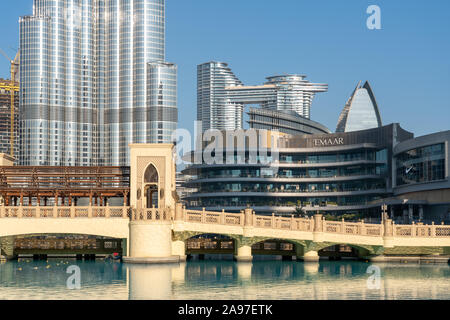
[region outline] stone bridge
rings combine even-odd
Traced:
[[[382,257],[392,255],[445,255],[450,253],[450,226],[442,225],[397,225],[387,218],[382,224],[369,224],[362,222],[326,221],[320,213],[310,218],[304,218],[256,215],[252,209],[247,209],[241,213],[232,213],[189,210],[176,203],[175,209],[169,208],[136,209],[128,207],[38,207],[8,207],[0,206],[0,237],[2,250],[5,255],[12,256],[14,237],[19,236],[50,234],[68,234],[91,235],[126,240],[125,262],[178,262],[186,259],[187,242],[193,238],[202,235],[219,235],[226,236],[234,242],[234,255],[237,261],[252,261],[252,246],[265,241],[283,241],[293,244],[296,258],[306,261],[317,261],[319,250],[336,245],[344,244],[357,249],[360,257]]]
[[[233,213],[187,210],[177,203],[175,211],[168,209],[151,209],[133,210],[130,225],[130,246],[131,260],[143,262],[161,258],[178,260],[184,260],[186,256],[186,242],[193,237],[201,235],[225,235],[234,241],[235,254],[236,261],[252,261],[252,245],[269,240],[284,240],[294,245],[296,256],[303,261],[315,261],[319,260],[318,251],[335,245],[344,244],[357,249],[360,256],[367,258],[381,260],[387,255],[445,255],[450,253],[450,226],[440,225],[397,225],[387,218],[382,224],[367,224],[363,222],[327,221],[319,214],[309,218],[266,216],[256,215],[252,209],[247,209],[243,212],[238,214]],[[152,246],[142,244],[151,242]]]

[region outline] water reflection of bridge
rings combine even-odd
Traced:
[[[32,299],[55,299],[64,298],[83,299],[179,299],[256,299],[396,299],[448,299],[450,295],[448,291],[450,271],[447,265],[379,265],[381,272],[381,288],[373,291],[367,287],[367,276],[366,271],[370,264],[350,262],[333,263],[324,261],[316,264],[304,264],[292,262],[268,262],[238,263],[223,261],[192,262],[168,265],[132,265],[116,263],[82,262],[54,260],[33,262],[22,259],[21,262],[10,262],[0,265],[0,298],[9,298],[26,299],[31,297],[24,296],[24,286],[33,291]],[[66,273],[67,267],[74,264],[81,268],[82,282],[82,290],[75,292],[66,289],[66,281],[70,275]]]
[[[219,255],[228,254],[233,255],[236,249],[235,242],[232,238],[214,235],[203,235],[198,237],[194,237],[186,241],[186,255],[192,255],[197,254],[201,255],[208,254],[221,254]],[[296,255],[295,247],[292,243],[280,240],[272,240],[270,241],[265,241],[258,243],[252,245],[252,255],[271,255],[291,257]]]

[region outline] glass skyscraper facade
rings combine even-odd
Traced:
[[[129,164],[128,144],[134,143],[169,142],[169,133],[162,134],[163,139],[153,136],[155,123],[159,121],[150,110],[155,96],[151,82],[160,81],[162,72],[152,72],[156,64],[165,62],[165,0],[34,0],[33,15],[20,18],[21,88],[20,100],[21,110],[21,142],[20,163],[24,165],[65,165],[69,166],[110,165],[124,166]],[[177,119],[173,116],[174,108],[176,114],[176,99],[161,100],[163,104],[168,102],[171,116],[160,116],[173,122],[162,124],[166,128],[175,128]],[[164,83],[160,89],[164,95],[174,95],[172,84]],[[176,67],[172,67],[170,81],[176,85]],[[158,79],[149,79],[154,75],[158,75]]]
[[[336,130],[336,132],[349,132],[369,129],[374,128],[378,128],[382,126],[382,122],[378,106],[372,88],[367,81],[362,87],[360,81],[350,98],[347,102],[339,118]]]
[[[147,141],[150,143],[159,143],[170,142],[173,131],[176,130],[178,118],[177,107],[177,66],[169,63],[152,63],[148,65],[148,70],[147,107],[147,119],[151,119],[150,126],[147,130]]]

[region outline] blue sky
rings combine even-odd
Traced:
[[[288,73],[307,74],[309,81],[329,83],[329,92],[318,94],[312,105],[311,118],[324,124],[334,131],[339,114],[348,98],[359,80],[369,80],[377,98],[384,123],[400,122],[402,127],[419,135],[450,129],[450,0],[409,1],[405,0],[322,0],[318,1],[296,0],[166,0],[167,33],[166,44],[167,60],[179,64],[179,126],[192,130],[196,114],[196,65],[211,60],[228,62],[235,73],[245,84],[262,84],[267,76]],[[3,3],[0,15],[0,26],[3,32],[0,41],[0,47],[10,55],[14,57],[14,49],[18,47],[18,16],[31,14],[33,0],[16,0]],[[368,30],[366,26],[366,8],[373,3],[381,8],[382,30]],[[7,60],[0,56],[0,77],[9,77],[9,65]]]

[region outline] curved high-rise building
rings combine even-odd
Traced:
[[[69,166],[106,165],[127,165],[129,161],[128,144],[133,143],[149,143],[159,139],[149,136],[156,119],[152,118],[153,113],[149,111],[151,96],[149,92],[152,72],[149,63],[164,63],[165,51],[165,0],[34,0],[33,15],[20,18],[21,90],[21,144],[20,163],[26,165],[65,165]]]
[[[349,132],[382,127],[382,122],[378,106],[372,89],[368,81],[362,87],[360,82],[359,82],[353,93],[347,102],[339,118],[336,130],[336,132]]]
[[[233,130],[242,128],[243,120],[242,121],[243,108],[243,104],[231,104],[226,94],[225,87],[238,86],[243,84],[230,69],[227,63],[211,61],[197,66],[197,120],[202,122],[202,132],[210,129],[225,130]]]

